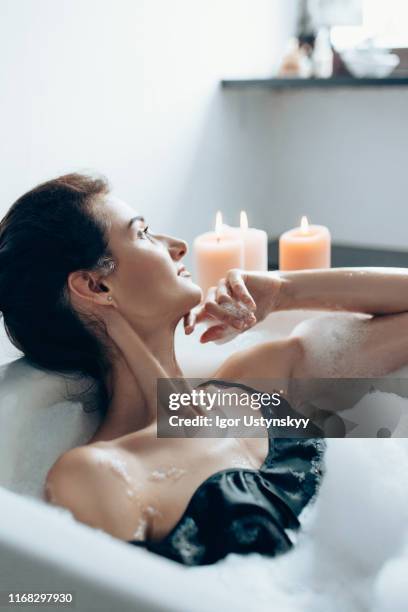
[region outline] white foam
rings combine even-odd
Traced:
[[[220,307],[229,314],[238,319],[242,321],[248,321],[252,319],[253,313],[245,306],[241,303],[235,302],[227,302],[220,304]]]
[[[158,516],[161,514],[158,509],[153,506],[149,505],[148,505],[145,510],[146,514],[147,514],[150,516]]]
[[[96,448],[95,451],[97,454],[97,460],[99,464],[108,466],[111,471],[122,479],[127,483],[130,484],[132,483],[132,479],[129,474],[126,463],[121,459],[114,457],[107,451],[103,449]]]
[[[186,474],[186,470],[181,468],[171,467],[169,468],[159,468],[155,470],[150,474],[149,479],[150,480],[159,482],[168,479],[175,480],[179,479]]]
[[[331,313],[321,317],[303,322],[293,330],[293,335],[301,334],[305,350],[305,368],[307,372],[313,372],[313,377],[342,377],[346,372],[348,378],[353,371],[356,377],[362,370],[366,370],[369,364],[363,364],[360,348],[368,332],[359,318],[353,313],[343,313]]]
[[[343,440],[329,439],[327,448],[325,477],[315,503],[306,507],[300,517],[303,529],[295,534],[297,541],[296,547],[289,553],[271,559],[255,554],[248,556],[231,555],[216,565],[193,570],[199,572],[202,580],[216,581],[217,587],[230,596],[230,609],[245,602],[258,612],[268,612],[272,609],[293,612],[404,612],[407,608],[408,592],[406,577],[408,566],[408,489],[405,476],[408,472],[408,440],[351,439]]]
[[[147,521],[145,518],[141,517],[138,521],[138,523],[135,531],[132,536],[134,540],[136,540],[140,541],[145,539],[146,537],[147,525]]]

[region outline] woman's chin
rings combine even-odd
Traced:
[[[200,287],[195,283],[193,281],[191,277],[187,277],[182,279],[183,287],[183,292],[188,300],[189,304],[188,305],[190,309],[197,305],[201,302],[203,297],[203,293]]]
[[[194,306],[198,305],[202,300],[203,298],[203,293],[201,287],[197,284],[190,280],[190,286],[192,294],[195,298],[195,301]]]

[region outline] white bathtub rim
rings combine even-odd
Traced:
[[[2,519],[0,523],[0,556],[5,562],[10,548],[21,553],[22,558],[30,558],[45,566],[45,572],[47,565],[57,568],[67,576],[91,583],[100,588],[119,593],[122,598],[141,601],[153,609],[163,609],[178,612],[193,610],[226,609],[228,601],[221,602],[215,593],[209,593],[199,576],[178,564],[121,541],[99,530],[94,529],[69,518],[44,502],[24,497],[0,487],[0,496],[2,508]],[[160,590],[156,587],[160,578]],[[189,571],[188,578],[185,571]]]

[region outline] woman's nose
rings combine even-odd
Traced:
[[[178,261],[186,255],[188,248],[188,244],[184,240],[178,239],[171,239],[169,242],[169,251],[173,260]]]

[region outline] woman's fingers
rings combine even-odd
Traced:
[[[213,326],[209,328],[201,335],[200,340],[201,343],[206,343],[212,341],[218,340],[222,338],[228,329],[228,325],[224,324],[219,324]]]
[[[252,310],[256,310],[256,304],[248,290],[245,283],[241,270],[233,269],[228,272],[227,277],[227,283],[230,289],[231,293],[236,299],[241,301],[248,307]]]
[[[211,315],[220,322],[230,325],[236,329],[241,330],[243,329],[245,324],[244,319],[244,313],[237,307],[233,303],[229,304],[225,303],[221,305],[214,302],[207,302],[205,305],[206,312]]]
[[[184,331],[186,335],[189,335],[194,331],[196,323],[196,314],[192,311],[191,311],[185,315],[183,320],[184,326]]]
[[[202,322],[213,318],[205,309],[203,304],[193,309],[188,313],[184,317],[184,330],[186,335],[190,335],[194,330],[196,325]]]
[[[189,311],[184,317],[183,321],[185,334],[187,335],[191,334],[194,329],[195,325],[195,320],[196,316],[194,312],[193,311]]]
[[[196,324],[208,319],[213,318],[206,313],[204,308],[202,308],[198,311],[193,310],[188,313],[184,316],[184,329],[186,335],[189,335],[194,331]]]
[[[190,335],[194,330],[197,324],[214,318],[212,314],[206,309],[206,304],[208,300],[215,303],[216,291],[216,287],[214,286],[209,289],[207,293],[206,301],[198,306],[194,308],[188,313],[184,317],[184,329],[186,335]]]
[[[243,276],[240,270],[231,270],[226,277],[220,280],[217,287],[213,286],[208,290],[205,302],[185,315],[184,320],[185,335],[189,335],[194,331],[196,324],[208,320],[214,319],[214,325],[202,335],[201,340],[205,342],[213,339],[217,339],[225,332],[225,328],[229,326],[241,332],[253,326],[257,321],[253,312],[256,308],[256,304],[246,287]]]
[[[214,325],[210,327],[201,335],[200,340],[201,343],[205,343],[222,339],[231,331],[231,326],[224,323],[220,323]],[[244,322],[243,328],[238,331],[242,332],[247,330],[254,326],[257,321],[254,316],[253,319]],[[235,332],[234,336],[236,333],[236,329]]]
[[[222,281],[218,287],[211,287],[208,292],[204,305],[204,309],[206,313],[220,322],[232,326],[236,329],[241,330],[243,329],[243,319],[242,315],[232,301],[226,301],[227,293],[223,291],[224,301],[221,305],[217,301],[217,291],[222,292]]]
[[[230,293],[226,283],[226,279],[224,278],[219,281],[219,282],[215,292],[215,300],[218,304],[227,303],[231,303],[233,300]]]

